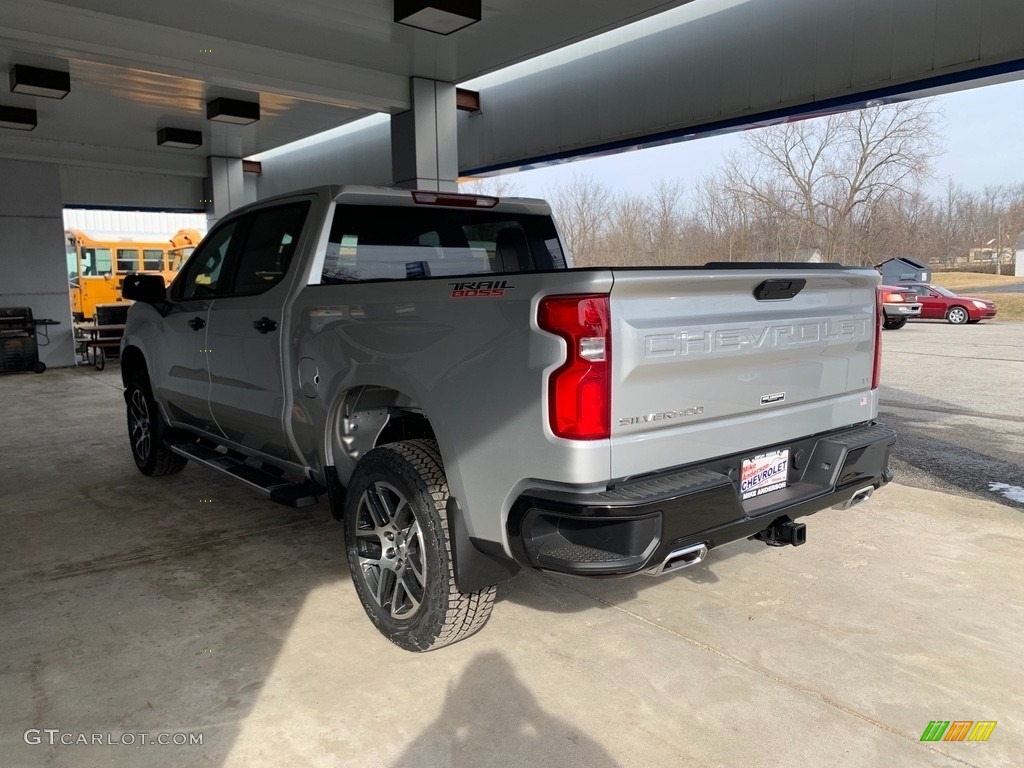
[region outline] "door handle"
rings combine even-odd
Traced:
[[[262,334],[264,334],[277,329],[277,322],[265,316],[253,322],[253,327]]]
[[[205,327],[206,322],[202,317],[197,316],[188,321],[188,325],[194,330],[197,331]]]

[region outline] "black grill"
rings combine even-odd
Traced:
[[[37,322],[33,318],[32,310],[27,307],[0,307],[0,372],[33,371],[40,373],[45,370],[45,365],[39,361],[36,328]],[[37,321],[41,324],[48,321]]]

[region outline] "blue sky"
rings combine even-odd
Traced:
[[[935,97],[935,106],[944,116],[937,129],[944,140],[945,151],[934,163],[936,177],[929,191],[940,193],[949,177],[969,190],[980,190],[988,185],[1024,182],[1024,80],[1010,83],[980,87]],[[740,134],[729,134],[600,158],[576,161],[555,166],[506,175],[507,179],[516,183],[516,195],[547,198],[551,189],[570,180],[574,173],[584,174],[601,182],[617,193],[645,194],[660,178],[679,179],[689,188],[702,176],[713,172],[725,155],[741,146]]]

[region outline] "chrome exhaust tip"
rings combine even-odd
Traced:
[[[854,492],[848,500],[837,505],[833,505],[833,509],[849,509],[868,500],[872,495],[875,489],[873,485],[869,485]]]
[[[646,575],[657,576],[701,563],[707,555],[709,550],[705,543],[699,544],[676,550],[667,555],[663,562],[658,565],[645,571]]]

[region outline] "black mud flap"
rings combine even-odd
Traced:
[[[456,498],[450,496],[446,509],[452,557],[456,583],[462,593],[472,593],[510,579],[520,571],[520,565],[506,556],[497,543],[472,538],[469,534],[464,514]]]

